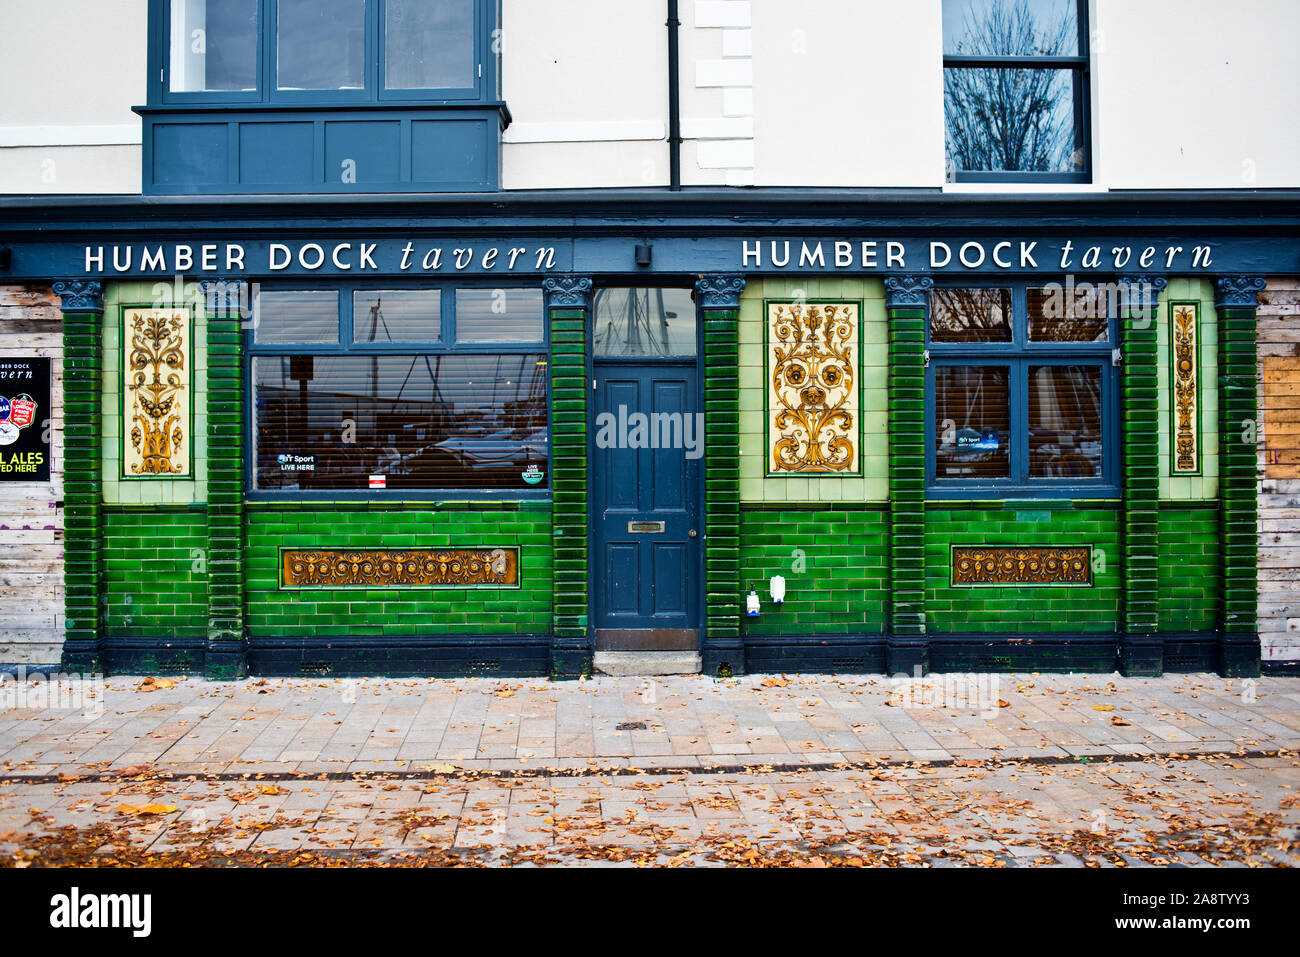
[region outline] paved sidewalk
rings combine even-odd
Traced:
[[[585,864],[636,866],[1294,866],[1300,862],[1300,682],[1276,677],[1246,683],[1202,675],[1145,680],[1103,676],[943,676],[900,684],[881,677],[759,676],[725,680],[691,677],[550,683],[543,680],[363,681],[255,680],[239,684],[114,678],[104,690],[103,707],[0,710],[0,866],[362,866],[530,866]]]
[[[753,676],[721,680],[697,676],[646,679],[610,678],[554,683],[543,679],[365,680],[256,679],[236,684],[187,679],[151,692],[142,678],[114,678],[105,683],[102,712],[50,708],[0,709],[0,775],[78,774],[143,765],[179,774],[397,771],[451,765],[460,770],[647,768],[705,769],[876,762],[1031,759],[1294,749],[1300,746],[1300,682],[1287,678],[1231,680],[1203,674],[1136,680],[1115,675],[1030,675],[932,676],[901,681],[875,676]]]

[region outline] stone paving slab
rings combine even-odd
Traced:
[[[912,760],[923,762],[1070,755],[1084,757],[1176,752],[1290,749],[1300,746],[1300,683],[1291,678],[1225,679],[1211,675],[1176,675],[1148,680],[1105,675],[1010,674],[896,679],[879,676],[749,676],[725,680],[691,676],[552,682],[542,679],[258,679],[230,684],[178,678],[173,686],[145,692],[143,678],[110,678],[88,707],[50,707],[35,686],[18,686],[17,708],[0,711],[0,774],[84,773],[88,769],[142,765],[197,773],[214,767],[255,773],[326,766],[379,772],[450,763],[461,769],[503,770],[512,767],[581,767],[584,762],[623,767],[779,765]]]
[[[136,779],[116,782],[26,783],[19,779],[0,780],[0,862],[44,863],[72,840],[61,828],[80,829],[102,845],[95,853],[189,857],[242,853],[385,854],[396,864],[434,853],[502,863],[630,863],[681,866],[777,863],[819,866],[831,863],[1009,866],[1295,866],[1300,825],[1300,764],[1294,756],[1250,760],[1157,758],[1120,765],[1004,765],[972,768],[911,766],[876,770],[824,770],[659,776],[514,777],[441,777],[425,781],[360,780],[275,782]],[[170,810],[152,817],[131,812],[148,801]]]

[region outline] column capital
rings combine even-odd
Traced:
[[[1244,307],[1253,309],[1257,307],[1257,294],[1266,287],[1266,279],[1260,276],[1235,275],[1218,277],[1215,283],[1215,307]]]
[[[96,280],[56,280],[52,285],[54,293],[61,298],[63,313],[80,312],[103,313],[103,282]]]
[[[1154,316],[1160,294],[1166,289],[1168,281],[1166,276],[1150,274],[1134,274],[1121,276],[1119,282],[1121,287],[1123,305],[1132,318],[1141,318],[1140,314],[1148,314]]]
[[[548,308],[587,308],[591,294],[593,284],[591,278],[574,276],[545,277],[542,285],[547,298]]]
[[[703,274],[698,276],[695,286],[698,305],[705,309],[725,309],[732,310],[739,309],[739,299],[746,286],[745,276],[736,274]]]
[[[251,313],[252,304],[248,298],[247,285],[244,280],[234,279],[203,279],[198,282],[204,294],[205,309],[209,318],[247,318]]]
[[[920,275],[892,275],[884,278],[887,308],[922,307],[927,306],[929,294],[935,285],[932,277]]]

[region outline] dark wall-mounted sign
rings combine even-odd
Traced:
[[[51,390],[50,359],[46,357],[0,357],[0,482],[47,482],[50,477]]]

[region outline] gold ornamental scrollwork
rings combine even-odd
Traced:
[[[190,378],[191,318],[188,310],[130,308],[123,310],[124,373],[123,380],[123,407],[128,428],[123,445],[123,475],[127,477],[186,477],[191,473],[190,439]]]
[[[859,471],[859,392],[857,376],[860,308],[858,303],[767,303],[768,349],[768,425],[771,474],[851,474]]]
[[[952,585],[1030,585],[1091,584],[1091,546],[1067,547],[1016,547],[952,546]]]
[[[281,583],[285,588],[416,587],[454,587],[488,585],[512,586],[518,584],[518,550],[513,548],[389,551],[381,550],[284,550],[281,554]]]
[[[1199,472],[1199,430],[1197,425],[1198,413],[1199,373],[1198,352],[1199,346],[1198,305],[1193,303],[1174,303],[1172,307],[1171,337],[1173,350],[1172,377],[1174,432],[1172,471],[1176,474]]]

